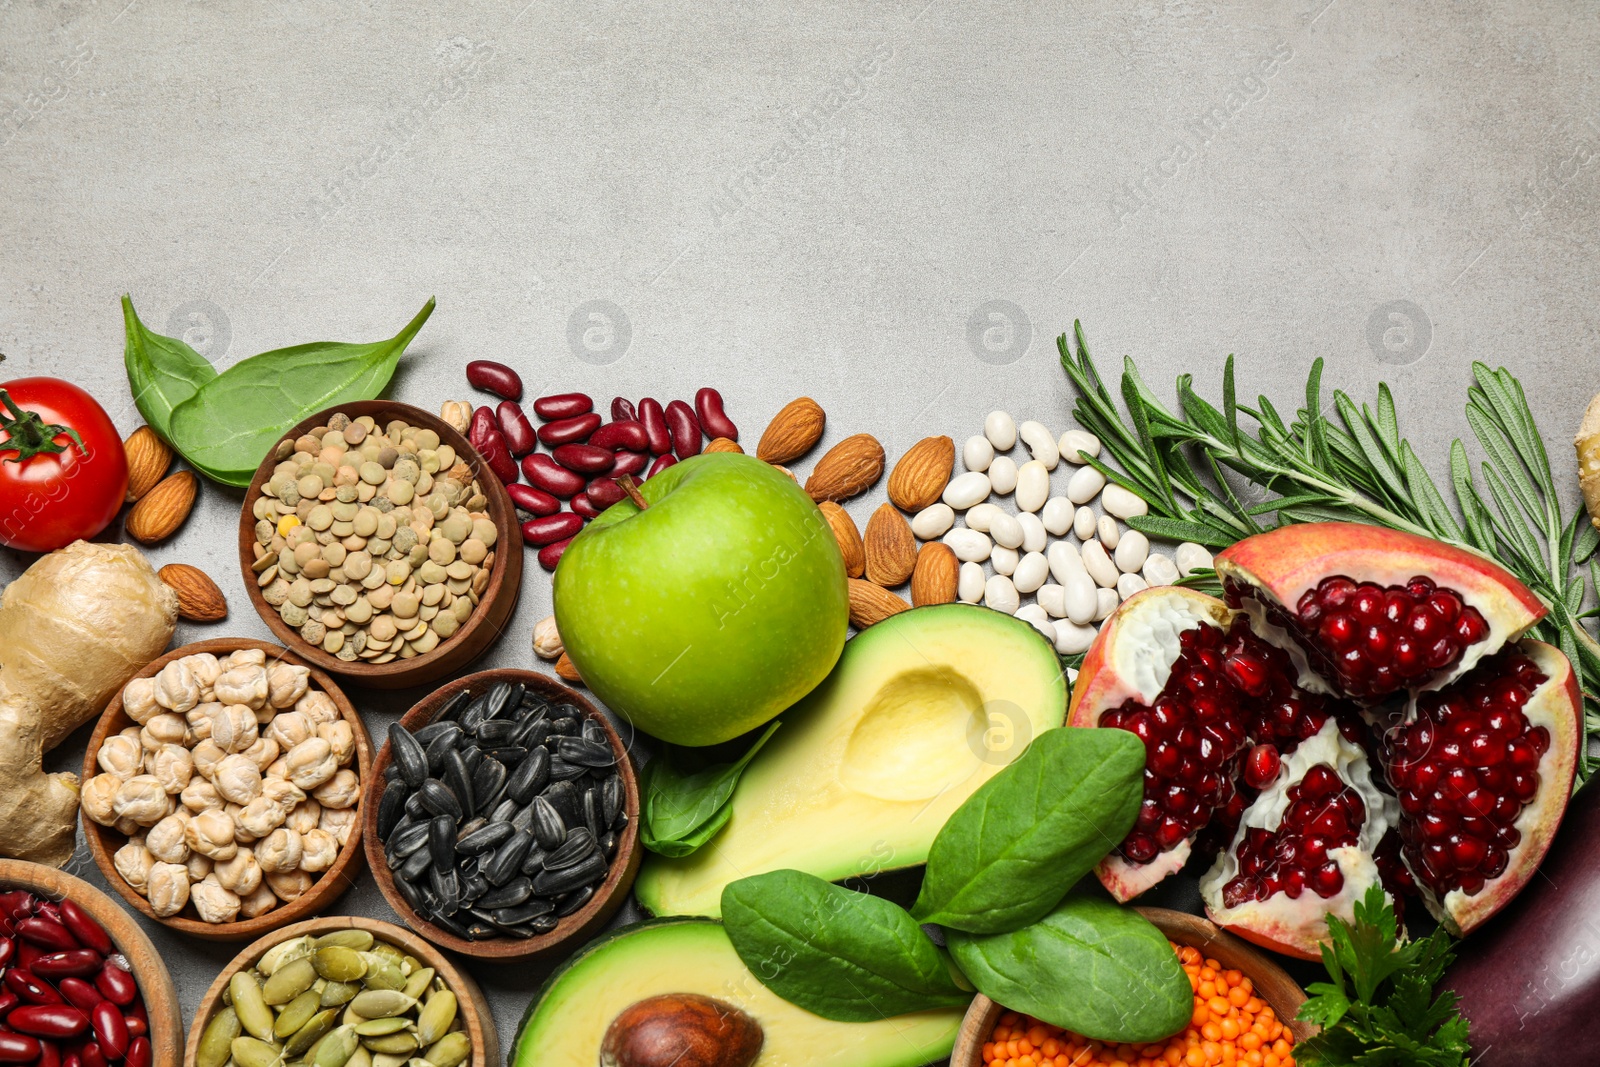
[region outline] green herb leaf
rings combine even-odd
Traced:
[[[687,856],[712,839],[726,824],[731,814],[731,797],[746,767],[781,724],[773,721],[738,762],[715,766],[686,774],[678,769],[670,748],[651,760],[642,772],[641,789],[643,793],[640,843],[650,850],[669,857]]]
[[[1134,825],[1143,795],[1144,745],[1128,731],[1063,727],[1046,731],[1034,739],[1020,757],[985,783],[950,816],[935,838],[929,853],[924,880],[912,913],[919,920],[982,935],[1015,931],[1046,916],[1069,889],[1118,843]]]
[[[825,1019],[850,1022],[871,1021],[915,1011],[966,1004],[972,996],[957,986],[943,953],[929,940],[909,914],[892,902],[840,887],[799,871],[781,870],[736,881],[725,887],[721,900],[724,926],[735,949],[750,971],[774,994]]]
[[[245,359],[203,385],[172,409],[170,439],[186,459],[212,477],[231,485],[247,485],[262,459],[288,429],[312,413],[340,404],[376,398],[386,387],[402,353],[432,312],[436,302],[431,298],[413,320],[392,339],[368,344],[319,342],[272,351]]]
[[[1192,1016],[1193,990],[1165,936],[1137,912],[1096,897],[1072,893],[1041,921],[1005,935],[972,935],[952,930],[948,936],[948,948],[961,970],[979,991],[1012,1009],[1094,1039],[1121,1042],[1154,1042],[1182,1030]]]
[[[212,364],[181,339],[164,336],[148,330],[137,316],[129,296],[125,294],[121,299],[125,323],[125,366],[134,400],[146,423],[162,437],[171,441],[170,423],[173,410],[192,396],[201,387],[218,376]]]

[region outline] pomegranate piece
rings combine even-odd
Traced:
[[[1416,535],[1353,523],[1312,523],[1286,526],[1245,539],[1217,555],[1216,566],[1228,603],[1251,614],[1258,633],[1287,649],[1309,668],[1303,681],[1317,690],[1372,703],[1406,689],[1436,688],[1455,679],[1517,637],[1546,613],[1536,596],[1503,568],[1469,552]]]

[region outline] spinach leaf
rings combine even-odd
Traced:
[[[186,459],[209,476],[232,485],[247,486],[262,459],[288,429],[311,414],[339,404],[376,398],[386,388],[401,354],[432,312],[436,302],[432,298],[395,338],[368,344],[318,342],[267,352],[242,361],[201,386],[172,410],[170,440]]]
[[[647,849],[669,857],[687,856],[712,839],[726,824],[731,814],[731,797],[746,767],[781,724],[774,721],[738,762],[708,767],[693,773],[684,773],[676,766],[669,748],[648,763],[642,773],[641,788],[644,794],[640,841]]]
[[[157,334],[147,329],[136,314],[129,295],[122,296],[122,307],[125,321],[125,366],[134,400],[146,423],[163,438],[171,440],[170,421],[173,410],[218,374],[212,365],[183,340]]]
[[[776,995],[823,1018],[839,1021],[872,1021],[916,1011],[966,1004],[972,995],[958,988],[943,953],[930,941],[910,915],[892,902],[833,885],[815,876],[792,870],[781,870],[736,881],[724,888],[721,900],[724,926],[736,951],[753,974]]]
[[[931,846],[923,885],[912,912],[919,920],[979,934],[997,934],[1019,929],[1046,916],[1074,884],[1120,841],[1135,823],[1142,797],[1145,748],[1137,737],[1127,731],[1062,727],[1039,734],[1019,758],[980,787],[944,824]]]
[[[980,992],[1009,1008],[1097,1040],[1133,1043],[1157,1041],[1181,1030],[1192,1016],[1193,991],[1176,955],[1163,934],[1137,912],[1103,899],[1074,893],[1039,922],[1008,934],[973,935],[951,930],[947,946],[959,967]]]

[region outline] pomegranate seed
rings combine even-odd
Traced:
[[[1253,788],[1260,789],[1276,779],[1279,773],[1280,759],[1277,749],[1269,744],[1258,744],[1249,751],[1245,764],[1245,780]]]

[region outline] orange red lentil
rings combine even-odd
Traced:
[[[1277,1018],[1272,1008],[1255,996],[1251,979],[1236,970],[1224,970],[1216,960],[1204,958],[1196,948],[1172,944],[1194,989],[1194,1007],[1190,1023],[1183,1031],[1163,1041],[1135,1045],[1098,1042],[1014,1012],[1004,1012],[982,1050],[986,1067],[1235,1067],[1294,1067],[1293,1032]]]

